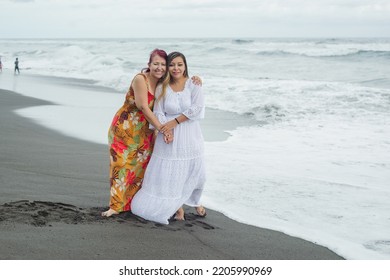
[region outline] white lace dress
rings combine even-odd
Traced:
[[[163,135],[160,132],[157,137],[151,159],[147,167],[141,189],[136,194],[131,203],[131,211],[136,215],[148,220],[164,224],[169,224],[168,219],[184,204],[191,206],[199,206],[201,196],[205,182],[204,149],[204,141],[200,126],[199,120],[204,118],[205,105],[201,87],[193,84],[190,79],[186,81],[184,90],[180,92],[175,92],[168,86],[166,96],[154,105],[154,113],[162,124],[163,124],[183,114],[189,119],[177,125],[174,130],[174,139],[172,143],[166,144],[163,139]],[[156,100],[161,93],[161,86],[156,89]]]

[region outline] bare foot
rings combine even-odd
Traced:
[[[113,215],[119,214],[118,212],[110,208],[110,209],[106,211],[101,213],[101,216],[105,217],[109,217]]]
[[[185,219],[184,214],[184,210],[182,207],[178,209],[175,216],[175,220],[182,220],[184,221]]]
[[[199,207],[195,207],[197,214],[197,215],[201,217],[205,217],[207,215],[206,210],[203,206],[197,206]]]

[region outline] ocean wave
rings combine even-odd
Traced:
[[[360,84],[366,86],[370,86],[382,88],[390,88],[390,79],[388,78],[379,78],[375,79],[372,79],[360,81]]]
[[[256,53],[257,55],[266,56],[299,56],[300,54],[292,52],[284,51],[280,50],[277,50],[273,51],[260,51]]]
[[[239,44],[247,44],[252,43],[255,41],[253,40],[249,40],[239,39],[236,39],[232,40],[232,43]]]
[[[251,116],[262,124],[264,125],[268,124],[272,124],[286,120],[288,116],[287,112],[280,104],[272,103],[267,103],[269,104],[265,104],[251,108],[246,112],[245,111],[244,115]]]
[[[361,50],[357,52],[354,54],[350,54],[353,55],[363,56],[378,57],[385,57],[390,58],[390,51],[373,51]]]
[[[276,50],[274,51],[260,51],[255,54],[265,56],[290,56],[313,57],[333,58],[332,57],[338,58],[347,57],[345,58],[352,57],[357,57],[378,58],[390,58],[390,51],[367,50],[363,50],[339,51],[338,54],[336,50],[331,53],[330,51],[314,52],[310,53],[310,52],[287,51],[281,50]]]
[[[289,80],[259,79],[250,81],[228,78],[230,85],[220,91],[214,84],[225,84],[219,80],[212,85],[205,85],[205,90],[210,87],[214,90],[213,96],[208,96],[208,106],[249,116],[256,120],[262,125],[278,125],[310,122],[314,120],[319,122],[330,121],[348,120],[355,121],[360,118],[366,122],[375,122],[379,115],[388,115],[390,90],[382,88],[363,86],[357,83],[332,82],[324,81]],[[372,83],[379,83],[375,79]]]
[[[214,47],[210,49],[209,48],[208,52],[222,52],[226,50],[226,48],[222,47]]]
[[[325,54],[319,55],[310,55],[304,54],[304,56],[308,56],[325,57],[333,57],[337,58],[348,57],[363,57],[374,58],[379,57],[384,58],[390,58],[390,51],[369,50],[353,50],[345,53]]]
[[[16,56],[26,56],[43,55],[47,53],[47,52],[43,50],[33,50],[29,51],[22,51],[14,52],[13,55]]]

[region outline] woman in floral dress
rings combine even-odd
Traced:
[[[159,81],[164,75],[166,71],[166,62],[167,54],[164,50],[155,49],[150,56],[148,67],[145,72],[137,74],[132,81],[123,105],[116,113],[109,129],[108,138],[110,154],[110,208],[101,215],[107,217],[125,211],[131,210],[131,201],[136,192],[140,189],[143,179],[145,170],[150,159],[153,148],[153,132],[149,127],[149,123],[153,125],[157,129],[161,128],[161,124],[152,111],[154,103],[154,92]],[[172,141],[172,131],[168,131],[162,136],[166,142]]]

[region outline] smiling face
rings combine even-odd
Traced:
[[[171,60],[169,67],[169,72],[171,76],[174,80],[177,80],[187,76],[187,68],[185,63],[182,57],[180,56],[179,56]]]
[[[154,55],[151,62],[148,64],[150,72],[150,76],[151,75],[156,78],[159,79],[165,74],[166,70],[166,59],[158,55]]]

